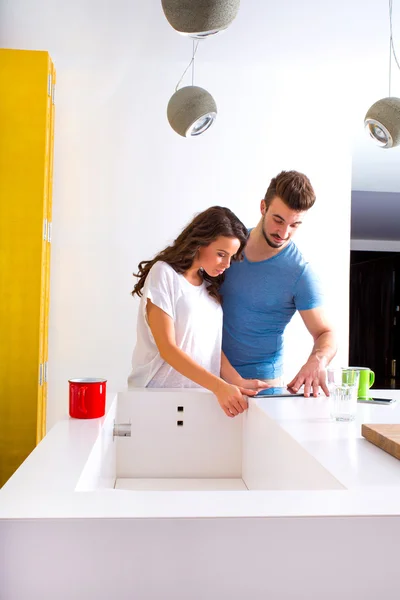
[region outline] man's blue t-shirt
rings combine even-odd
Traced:
[[[228,359],[243,378],[271,379],[283,375],[283,334],[285,329],[295,312],[316,308],[322,305],[322,293],[319,280],[294,243],[290,242],[283,250],[267,260],[256,262],[249,262],[245,256],[242,262],[232,262],[231,267],[226,271],[225,280],[221,288],[224,319],[222,348]]]

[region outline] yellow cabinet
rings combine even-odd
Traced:
[[[32,51],[0,49],[0,488],[45,435],[46,418],[50,256],[51,240],[55,70],[49,54],[44,51]]]

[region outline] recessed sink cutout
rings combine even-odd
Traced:
[[[115,418],[118,423],[131,423],[131,437],[117,437],[114,444],[105,445],[109,432],[105,429],[98,439],[81,477],[84,484],[78,484],[79,492],[93,487],[94,476],[90,472],[95,462],[99,480],[104,480],[102,472],[112,472],[112,483],[116,488],[135,491],[158,490],[236,491],[277,490],[342,490],[346,487],[339,481],[295,439],[261,409],[256,402],[250,402],[249,409],[245,414],[233,419],[227,419],[212,394],[186,391],[180,399],[175,391],[151,390],[140,392],[128,392],[120,394]],[[104,453],[107,446],[109,454]],[[175,422],[171,417],[175,413]],[[103,460],[100,466],[99,457]]]

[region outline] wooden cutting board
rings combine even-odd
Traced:
[[[361,432],[363,437],[364,437],[369,441],[393,456],[400,460],[400,424],[362,424],[362,428]]]

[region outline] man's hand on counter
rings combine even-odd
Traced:
[[[303,366],[298,373],[287,386],[290,391],[297,392],[303,384],[304,386],[304,396],[308,397],[312,395],[317,398],[320,386],[327,397],[329,394],[326,382],[326,360],[314,355],[313,354]]]

